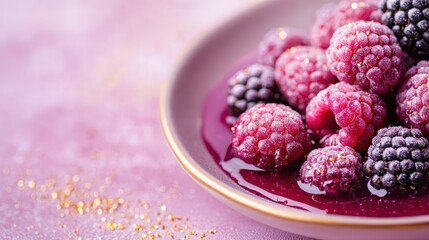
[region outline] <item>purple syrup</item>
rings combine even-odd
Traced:
[[[278,172],[266,171],[249,164],[240,159],[232,157],[229,151],[230,144],[232,137],[230,127],[225,120],[228,114],[228,109],[226,103],[226,97],[228,85],[228,79],[238,70],[255,62],[255,56],[251,56],[239,62],[209,94],[206,99],[204,106],[203,118],[202,135],[204,141],[213,158],[224,171],[238,184],[252,193],[262,197],[286,206],[316,213],[324,213],[344,215],[378,217],[396,217],[422,215],[429,214],[429,194],[424,194],[417,196],[389,196],[381,198],[366,191],[354,198],[346,196],[335,197],[317,194],[311,194],[306,192],[301,189],[309,186],[299,186],[298,182],[299,166],[293,166]],[[308,191],[317,191],[314,189],[308,189]]]

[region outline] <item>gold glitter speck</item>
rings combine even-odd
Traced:
[[[74,182],[79,182],[80,178],[78,175],[73,175],[72,180]]]
[[[29,180],[27,184],[28,188],[33,189],[37,186],[36,185],[35,181],[31,180],[30,181]]]
[[[287,34],[284,30],[280,29],[278,31],[278,37],[283,40],[287,38]]]

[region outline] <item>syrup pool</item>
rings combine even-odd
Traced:
[[[228,151],[232,137],[230,127],[224,122],[228,112],[226,103],[227,85],[228,80],[237,70],[249,65],[255,61],[255,57],[251,56],[242,61],[232,68],[219,83],[209,94],[205,100],[203,114],[202,136],[205,143],[214,160],[235,182],[252,193],[283,205],[286,207],[296,208],[316,213],[376,217],[394,217],[424,215],[429,214],[429,194],[417,196],[389,196],[381,198],[366,192],[354,198],[350,197],[332,197],[304,192],[297,183],[299,166],[291,167],[279,172],[272,172],[263,170],[246,163],[240,159],[229,156]]]

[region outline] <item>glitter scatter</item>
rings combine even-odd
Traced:
[[[167,205],[159,201],[152,202],[148,202],[142,199],[134,200],[127,200],[125,197],[105,195],[100,189],[107,189],[112,182],[112,177],[105,177],[103,185],[96,189],[92,187],[96,185],[94,182],[82,182],[80,175],[74,175],[64,182],[51,178],[44,182],[38,183],[32,179],[22,179],[17,182],[17,190],[27,192],[35,200],[50,201],[58,211],[61,218],[77,218],[86,217],[91,218],[98,215],[98,228],[110,231],[128,231],[133,235],[138,234],[144,239],[197,239],[209,239],[209,236],[216,234],[216,230],[211,229],[206,231],[197,231],[193,229],[193,225],[188,217],[175,215]],[[69,238],[82,238],[78,228],[74,228],[70,230]],[[60,229],[66,229],[67,225],[62,223],[57,227]],[[129,193],[121,188],[121,196],[125,196]],[[20,208],[19,203],[15,203],[14,208]],[[165,188],[162,192],[166,193],[168,192]]]

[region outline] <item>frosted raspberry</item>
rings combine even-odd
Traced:
[[[306,121],[309,128],[318,140],[322,140],[322,145],[339,144],[352,147],[358,151],[366,151],[371,143],[371,139],[375,135],[377,130],[383,127],[386,116],[386,106],[382,99],[377,95],[363,90],[360,87],[343,82],[335,84],[320,92],[310,102],[306,110]]]
[[[325,49],[329,46],[331,38],[335,30],[346,24],[360,20],[380,22],[382,13],[377,6],[377,0],[343,0],[338,5],[330,4],[325,5],[318,13],[314,24],[311,29],[310,36],[312,45]]]
[[[330,40],[332,36],[335,31],[334,21],[335,15],[336,5],[331,3],[323,6],[316,14],[316,19],[310,31],[310,40],[312,45],[320,48],[325,49],[329,47]]]
[[[232,129],[233,134],[232,147],[238,157],[249,163],[265,169],[278,169],[285,166],[290,165],[304,157],[309,151],[311,147],[310,138],[303,124],[300,114],[293,110],[289,107],[281,104],[271,103],[267,104],[259,104],[249,109],[240,115]]]
[[[343,26],[336,31],[331,40],[331,44],[327,50],[328,60],[331,70],[338,79],[345,82],[358,85],[365,89],[378,94],[383,94],[399,84],[403,67],[403,58],[401,49],[396,40],[396,38],[391,30],[382,24],[374,22],[357,21]]]
[[[397,108],[396,111],[399,118],[403,121],[405,126],[408,127],[416,128],[422,131],[425,136],[429,136],[429,74],[425,73],[417,74],[412,77],[402,84],[398,92],[396,99]]]
[[[280,28],[274,28],[267,32],[262,40],[259,45],[258,52],[258,59],[260,63],[273,67],[278,57],[286,50],[294,46],[307,45],[309,44],[309,40],[299,31],[294,29],[286,28],[278,27]]]
[[[279,58],[276,64],[275,73],[275,78],[280,88],[283,95],[290,105],[297,108],[301,112],[305,112],[305,109],[309,101],[320,91],[337,81],[335,76],[330,71],[327,65],[327,60],[325,51],[317,47],[305,46],[300,46],[291,48],[283,53]]]
[[[409,68],[405,74],[405,81],[406,81],[412,77],[417,74],[429,74],[429,61],[427,60],[421,60],[423,61],[419,61],[416,65]]]
[[[321,148],[312,150],[308,156],[307,160],[303,163],[300,169],[300,182],[299,186],[305,191],[315,194],[338,195],[348,194],[354,196],[361,187],[363,180],[362,160],[360,154],[358,153],[352,148],[345,146],[328,146],[330,147]]]
[[[336,29],[346,24],[360,20],[381,22],[381,17],[382,13],[378,7],[378,0],[342,0],[338,5],[335,15],[335,23]]]

